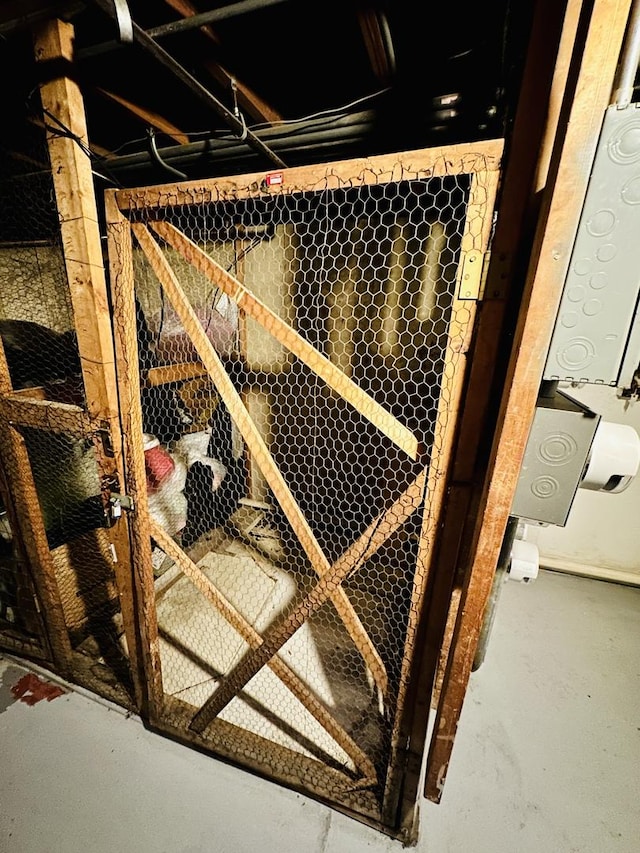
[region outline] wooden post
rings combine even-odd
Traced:
[[[608,104],[630,8],[630,0],[596,0],[591,11],[575,92],[564,121],[558,122],[561,133],[552,158],[545,208],[541,217],[533,249],[502,402],[488,470],[477,511],[474,515],[474,528],[469,561],[471,568],[463,589],[453,638],[451,655],[445,673],[427,765],[425,796],[437,803],[442,795],[455,735],[468,683],[503,538],[533,417],[546,354],[550,340],[604,112]]]
[[[153,570],[151,559],[151,541],[144,456],[136,314],[131,230],[129,223],[114,203],[113,193],[106,193],[106,208],[115,338],[119,368],[119,386],[126,474],[127,491],[134,502],[136,517],[130,524],[131,544],[135,584],[134,588],[140,647],[140,664],[144,678],[143,713],[153,720],[159,718],[163,701],[163,692]]]
[[[69,135],[61,135],[48,131],[47,138],[66,269],[84,381],[88,412],[93,418],[115,420],[118,414],[113,343],[91,162],[84,148],[88,143],[83,99],[78,85],[68,77],[60,76],[40,86],[40,94],[48,125],[54,129],[66,129]],[[58,63],[63,67],[73,62],[74,26],[59,20],[50,20],[35,35],[35,54],[38,65]]]
[[[83,99],[79,87],[69,76],[56,76],[40,86],[41,102],[50,125],[67,129],[69,135],[58,135],[49,131],[47,137],[66,270],[83,377],[88,415],[109,435],[108,446],[94,434],[97,459],[104,493],[121,488],[124,482],[113,340],[91,163],[85,149],[88,141]],[[121,519],[108,532],[115,556],[114,566],[137,703],[141,696],[136,626],[134,610],[131,559],[126,520]],[[36,62],[45,69],[47,64],[61,68],[58,73],[64,75],[64,67],[72,63],[74,31],[72,24],[53,19],[43,25],[34,35]]]

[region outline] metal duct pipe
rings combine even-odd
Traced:
[[[616,83],[614,87],[613,104],[622,108],[627,107],[633,99],[635,80],[640,62],[640,0],[634,0],[631,10]]]

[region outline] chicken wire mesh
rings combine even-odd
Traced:
[[[0,502],[0,644],[9,650],[39,658],[46,656],[47,651],[40,614],[27,562],[19,541],[14,532],[15,522],[10,516],[11,504],[7,498],[8,488],[6,483],[2,482]]]
[[[423,522],[431,496],[425,496],[426,470],[441,451],[448,424],[447,389],[471,312],[456,295],[463,235],[483,230],[468,224],[471,175],[402,180],[311,191],[261,191],[254,186],[195,203],[150,208],[130,190],[124,208],[134,231],[133,262],[142,434],[128,437],[144,449],[144,482],[136,518],[150,518],[153,582],[163,696],[162,724],[211,749],[360,812],[379,816],[406,680],[405,660],[411,654],[409,630]],[[114,299],[116,334],[128,307]],[[130,370],[132,352],[123,353]]]
[[[4,353],[2,368],[2,461],[7,501],[13,505],[12,539],[2,536],[5,551],[18,540],[32,543],[27,561],[8,556],[0,569],[0,612],[33,633],[35,623],[30,611],[43,611],[48,633],[65,633],[56,639],[68,658],[64,674],[123,704],[131,704],[131,680],[122,633],[119,599],[115,581],[100,463],[101,443],[85,417],[86,403],[73,304],[68,283],[46,131],[55,129],[41,109],[37,91],[26,92],[22,82],[12,94],[14,121],[3,137],[0,158],[0,336]],[[48,601],[35,602],[29,576],[35,571],[49,591]],[[60,608],[62,622],[56,629],[49,618],[52,604]],[[12,646],[0,618],[0,645]],[[40,644],[43,649],[46,641],[40,624]],[[74,421],[74,429],[65,429],[65,423]]]

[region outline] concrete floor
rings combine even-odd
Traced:
[[[528,586],[508,582],[502,589],[495,623],[484,664],[473,676],[441,805],[422,803],[419,853],[638,853],[640,849],[640,590],[542,571],[536,583]],[[403,846],[315,802],[146,731],[140,722],[76,690],[31,707],[13,698],[10,689],[24,673],[23,664],[7,657],[0,661],[0,715],[0,853],[294,853],[398,853]]]

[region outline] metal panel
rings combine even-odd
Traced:
[[[634,104],[623,110],[613,106],[607,110],[555,327],[545,369],[545,379],[572,380],[617,385],[637,300],[640,281],[640,241],[638,235],[640,192],[640,105]]]
[[[593,439],[601,417],[559,391],[553,396],[539,400],[527,445],[521,473],[512,508],[512,515],[534,521],[561,526],[565,525],[585,468]]]

